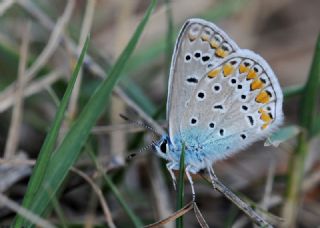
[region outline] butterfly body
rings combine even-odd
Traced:
[[[278,80],[270,67],[264,59],[250,50],[241,49],[220,29],[212,23],[199,19],[189,19],[184,25],[177,40],[172,60],[169,81],[167,108],[167,118],[169,122],[169,134],[164,136],[155,145],[158,155],[168,160],[167,168],[175,179],[172,170],[178,170],[182,145],[185,144],[185,158],[186,172],[190,182],[193,183],[189,173],[196,173],[202,169],[206,169],[213,175],[212,163],[228,156],[248,146],[257,140],[267,137],[283,120],[282,107],[283,96]]]

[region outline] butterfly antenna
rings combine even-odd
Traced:
[[[151,131],[151,132],[155,134],[152,134],[153,138],[154,141],[156,139],[156,135],[160,136],[161,134],[155,130],[155,129],[148,125],[140,121],[137,121],[133,120],[126,116],[122,114],[119,114],[120,117],[129,122],[136,125],[144,128]]]
[[[143,147],[138,150],[138,152],[131,153],[127,156],[127,160],[131,160],[132,159],[136,156],[138,155],[136,154],[140,154],[145,151],[151,148],[155,143],[155,141],[152,141],[152,143]]]
[[[126,121],[130,122],[130,123],[144,128],[152,132],[152,143],[141,148],[140,148],[138,152],[135,152],[128,155],[127,160],[130,160],[139,154],[140,154],[144,151],[149,149],[150,148],[158,141],[158,137],[156,137],[162,135],[159,133],[153,128],[140,121],[137,121],[133,120],[126,116],[122,114],[120,114],[118,115]]]

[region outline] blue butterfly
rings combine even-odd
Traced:
[[[204,168],[208,171],[213,182],[214,172],[212,166],[213,162],[223,159],[259,140],[265,138],[281,124],[283,117],[282,109],[283,95],[278,81],[274,73],[266,61],[260,56],[249,50],[240,49],[234,41],[222,30],[212,23],[201,19],[189,19],[184,24],[176,42],[171,65],[168,89],[167,112],[167,119],[169,123],[169,133],[163,136],[154,146],[158,155],[168,161],[167,167],[175,184],[175,176],[172,170],[179,170],[179,162],[183,142],[185,146],[185,172],[191,184],[193,199],[195,195],[191,174],[195,174]]]

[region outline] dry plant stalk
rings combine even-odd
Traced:
[[[85,42],[86,38],[90,32],[92,24],[93,16],[94,16],[96,0],[88,0],[86,6],[84,18],[82,24],[79,41],[77,48],[77,52],[80,53],[83,46]],[[82,78],[82,67],[81,67],[73,90],[70,98],[68,110],[68,114],[71,120],[74,119],[75,116],[77,112],[77,103],[80,91]]]
[[[23,32],[22,44],[20,50],[20,58],[18,72],[17,82],[17,86],[14,98],[15,105],[14,106],[9,131],[8,138],[6,142],[4,157],[7,158],[13,158],[16,151],[18,147],[19,141],[19,137],[20,127],[22,119],[23,107],[23,93],[26,81],[25,78],[25,71],[27,62],[28,54],[28,50],[30,39],[30,34],[31,24],[29,21]]]
[[[176,220],[176,219],[190,211],[194,206],[194,202],[191,201],[182,208],[174,213],[170,216],[164,219],[152,224],[145,226],[145,228],[157,228],[161,227],[166,224],[170,222],[172,222]]]
[[[52,228],[56,227],[44,219],[43,219],[37,215],[22,207],[1,193],[0,194],[0,206],[4,205],[5,206],[18,214],[20,214],[40,227]]]
[[[261,227],[273,227],[272,225],[267,222],[255,211],[251,208],[251,206],[246,203],[237,196],[222,183],[217,177],[213,176],[214,186],[215,189],[217,190],[227,198],[241,210],[256,224]],[[207,178],[202,175],[201,175],[204,179],[210,183],[212,182],[208,180],[207,179]]]
[[[74,6],[74,0],[67,1],[67,5],[63,14],[58,20],[54,28],[47,44],[43,50],[34,62],[30,68],[26,70],[24,77],[25,79],[25,83],[26,83],[32,80],[41,69],[47,62],[51,56],[52,56],[59,44],[61,36],[71,16]],[[15,85],[13,84],[9,86],[1,93],[0,98],[1,102],[11,96],[15,93]]]
[[[49,87],[56,82],[64,77],[62,71],[53,71],[45,75],[39,79],[35,80],[34,80],[27,85],[25,85],[25,89],[23,91],[23,95],[24,99],[35,94],[47,89]],[[11,107],[15,102],[15,91],[11,91],[14,93],[12,93],[7,96],[1,101],[0,106],[0,113],[5,111]]]
[[[114,228],[116,227],[113,221],[109,207],[102,193],[100,188],[95,184],[94,180],[85,173],[82,171],[74,167],[71,167],[71,171],[83,178],[92,188],[96,194],[98,198],[105,217],[105,221],[106,221],[109,227]],[[21,165],[27,165],[34,166],[36,161],[35,160],[31,160],[11,159],[10,160],[6,159],[0,159],[0,165],[5,164],[14,166]],[[12,208],[8,206],[11,210],[18,211]],[[0,204],[2,200],[0,196]],[[29,219],[32,221],[34,220]],[[37,224],[39,223],[34,222]],[[24,210],[28,211],[25,209],[24,209]],[[45,227],[47,226],[42,226]]]
[[[164,131],[162,127],[155,121],[151,118],[131,99],[117,86],[114,89],[114,91],[127,105],[138,113],[138,115],[158,132],[162,134]],[[19,3],[33,16],[38,19],[39,23],[43,25],[46,29],[50,30],[54,30],[54,23],[46,14],[42,12],[40,8],[30,0],[20,0]],[[85,65],[92,74],[97,76],[101,78],[105,78],[106,74],[103,67],[102,67],[93,60],[89,54],[87,54],[84,63]],[[61,34],[63,42],[65,42],[67,47],[71,47],[72,51],[75,56],[78,56],[77,47],[73,41],[65,34]],[[1,101],[1,96],[0,99]]]

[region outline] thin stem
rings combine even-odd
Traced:
[[[217,190],[227,198],[241,210],[256,224],[260,227],[273,227],[272,225],[267,222],[248,204],[241,199],[230,190],[221,182],[219,180],[216,176],[211,177],[213,178],[216,190]],[[207,182],[211,184],[211,183],[207,178],[202,175],[202,176]]]
[[[177,211],[183,208],[184,200],[184,182],[185,164],[185,145],[183,142],[182,145],[180,160],[180,166],[178,182],[178,188],[177,207]],[[180,217],[176,219],[176,227],[178,228],[182,228],[183,226],[183,216]]]
[[[15,154],[18,147],[19,139],[19,133],[22,119],[23,111],[23,105],[24,101],[23,94],[25,87],[25,73],[27,61],[30,38],[31,22],[28,22],[24,32],[23,30],[24,37],[23,35],[20,51],[20,57],[18,73],[17,81],[17,85],[16,92],[14,98],[14,106],[10,125],[8,137],[6,144],[4,156],[6,158],[12,158]]]

